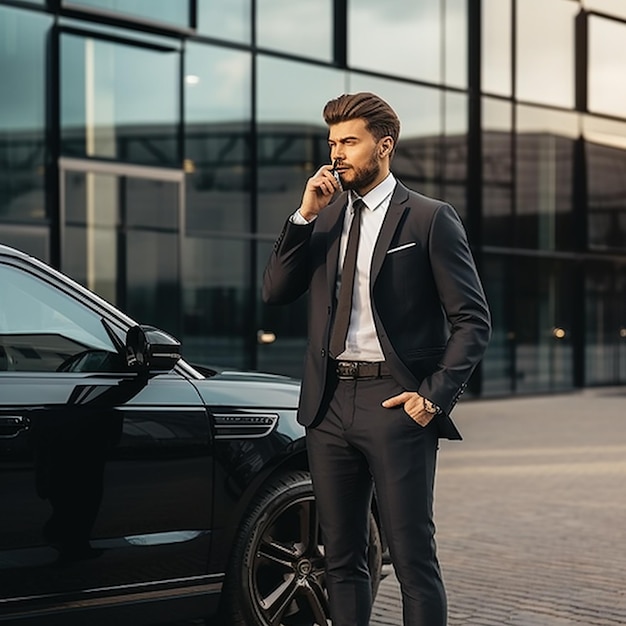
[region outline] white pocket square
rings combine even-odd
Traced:
[[[388,250],[385,254],[389,254],[397,252],[417,245],[416,242],[411,242]]]

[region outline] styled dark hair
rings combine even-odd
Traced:
[[[368,130],[377,141],[386,136],[392,137],[395,149],[400,131],[400,122],[398,116],[389,104],[377,95],[369,92],[360,92],[353,94],[344,94],[327,102],[323,110],[323,116],[327,126],[354,119],[364,119]]]

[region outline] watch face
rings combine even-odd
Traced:
[[[430,401],[425,399],[424,404],[425,410],[430,413],[436,413],[437,409],[435,405]]]

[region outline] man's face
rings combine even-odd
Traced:
[[[388,161],[380,158],[380,144],[367,129],[365,119],[355,119],[334,124],[329,127],[329,136],[330,158],[333,163],[337,162],[337,167],[344,190],[353,189],[362,196],[384,179],[388,172]]]

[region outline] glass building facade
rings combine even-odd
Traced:
[[[452,202],[465,222],[493,312],[494,336],[484,362],[470,384],[473,395],[494,396],[626,383],[626,3],[619,0],[201,0],[0,0],[0,241],[32,253],[74,277],[139,320],[156,324],[180,338],[189,361],[299,375],[307,338],[304,300],[282,308],[267,307],[259,300],[262,272],[273,242],[287,216],[297,207],[305,181],[329,157],[321,109],[327,100],[344,92],[375,91],[389,101],[402,119],[402,132],[392,170],[409,187]]]

